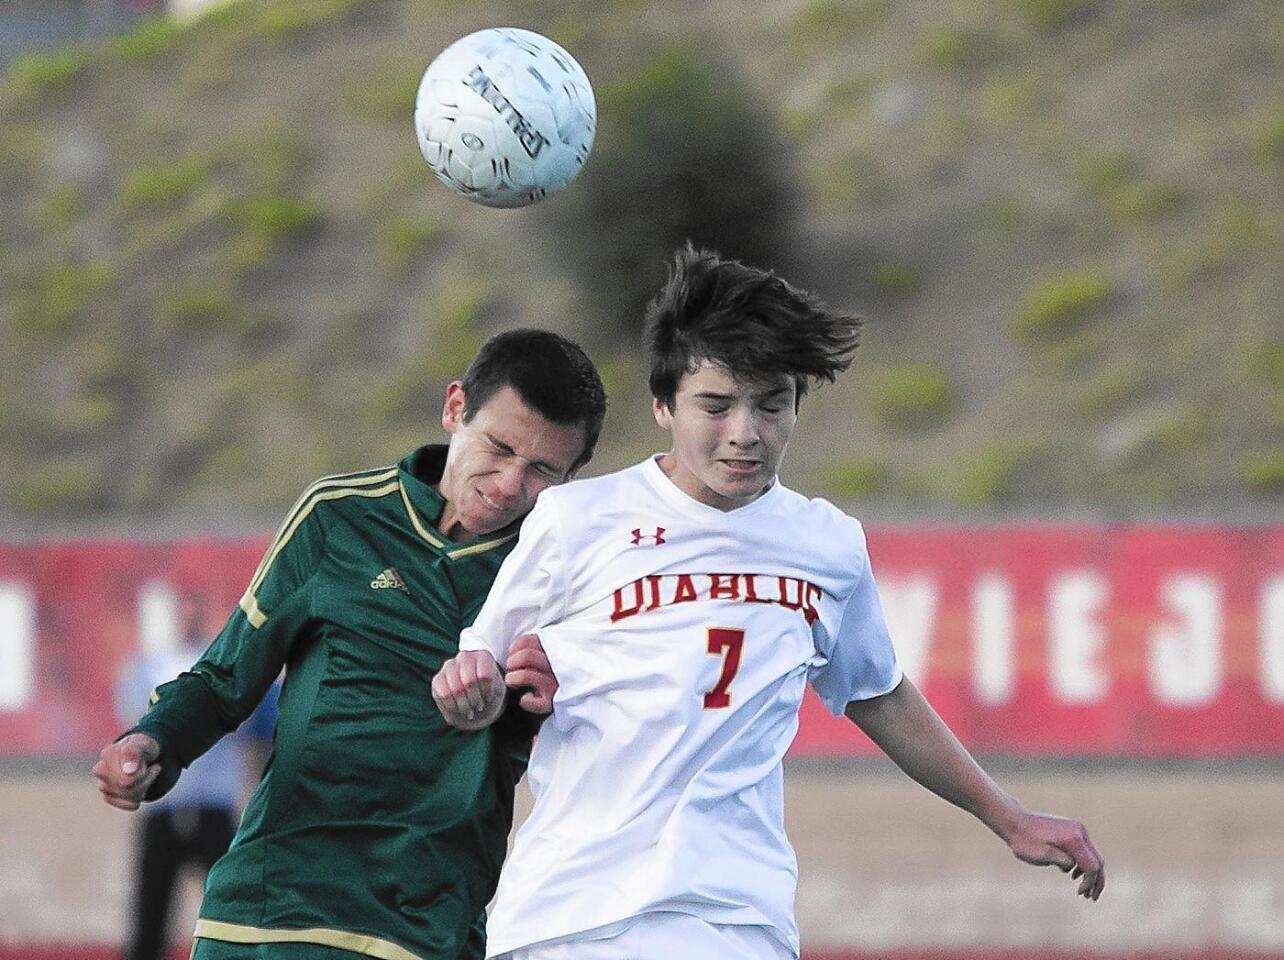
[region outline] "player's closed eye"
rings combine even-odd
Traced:
[[[516,453],[510,446],[494,438],[488,438],[490,445],[495,453],[503,457],[511,457]]]

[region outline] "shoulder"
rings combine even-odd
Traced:
[[[630,516],[649,494],[644,476],[638,466],[596,477],[574,480],[541,492],[534,508],[522,524],[522,539],[553,537],[563,544],[563,549],[573,552],[584,544],[593,542],[607,530],[619,524],[621,517]]]
[[[333,512],[364,511],[374,502],[389,496],[400,496],[399,467],[391,465],[367,470],[325,476],[316,480],[305,489],[291,509],[287,522],[300,521],[312,515],[325,516]]]
[[[279,526],[271,548],[274,552],[292,543],[318,544],[327,538],[327,533],[335,524],[346,525],[359,522],[373,511],[386,510],[391,497],[400,503],[400,487],[397,466],[320,477],[304,489]]]
[[[836,555],[835,559],[844,566],[858,569],[865,567],[867,554],[865,531],[860,521],[846,513],[824,498],[810,498],[782,485],[777,498],[776,512],[798,535],[819,548],[833,551]]]

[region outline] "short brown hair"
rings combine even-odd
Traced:
[[[575,464],[579,467],[591,457],[603,424],[606,408],[605,391],[596,367],[580,347],[565,337],[549,331],[523,328],[497,334],[485,342],[461,378],[465,401],[464,419],[466,423],[496,393],[505,387],[512,387],[527,406],[551,422],[562,425],[581,425],[585,432],[585,449]]]
[[[671,409],[681,376],[694,371],[703,360],[722,366],[736,379],[749,381],[785,375],[794,379],[799,400],[811,384],[832,380],[850,364],[859,340],[860,318],[833,311],[809,293],[795,287],[769,272],[687,245],[675,252],[666,285],[647,308],[643,335],[650,363],[649,385],[653,396]]]

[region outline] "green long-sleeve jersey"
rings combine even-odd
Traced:
[[[514,786],[523,771],[534,727],[529,717],[511,705],[499,725],[482,732],[462,732],[445,725],[430,696],[430,679],[457,650],[460,630],[472,621],[516,535],[516,526],[473,541],[449,542],[434,527],[445,504],[431,485],[440,479],[446,449],[426,446],[391,468],[322,479],[305,491],[270,546],[230,621],[192,669],[158,688],[147,713],[135,728],[160,742],[163,773],[152,793],[157,796],[173,784],[181,769],[249,715],[284,667],[272,757],[230,849],[208,875],[196,936],[246,943],[314,943],[388,960],[453,960],[483,956],[483,909],[493,894],[511,825]]]

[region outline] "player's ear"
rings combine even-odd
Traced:
[[[453,381],[447,387],[441,420],[443,428],[449,433],[453,434],[463,422],[466,409],[466,399],[463,386],[461,381]]]
[[[672,413],[667,404],[658,398],[653,398],[653,414],[658,425],[667,431],[671,428],[672,418]]]

